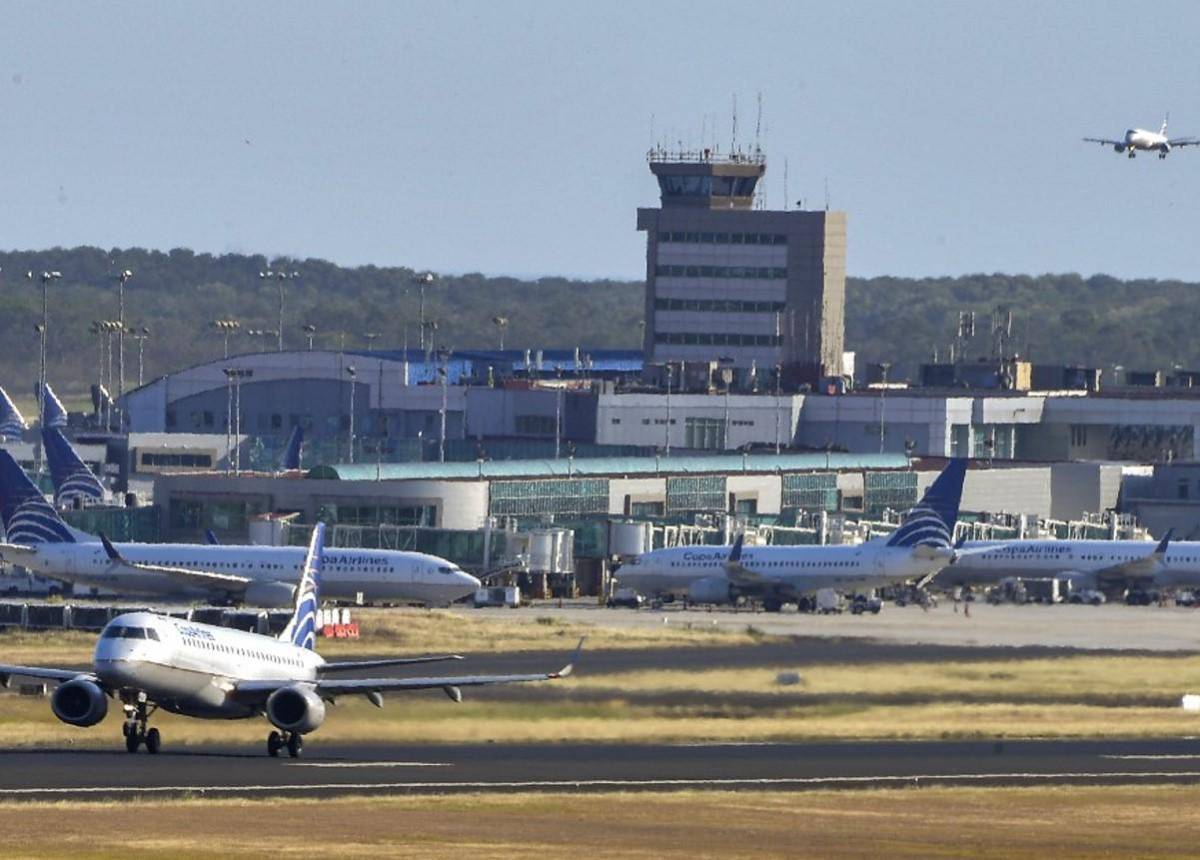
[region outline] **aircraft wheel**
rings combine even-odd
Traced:
[[[161,747],[161,736],[158,728],[150,728],[146,734],[144,740],[147,752],[151,754],[157,754]]]
[[[767,599],[763,601],[763,608],[765,612],[771,613],[780,612],[782,608],[782,601],[774,599]]]
[[[268,735],[267,742],[267,748],[268,754],[272,757],[277,757],[284,744],[282,735],[277,731],[273,731]]]
[[[125,745],[128,753],[136,753],[141,742],[141,739],[135,730],[131,732],[127,732],[125,736]]]
[[[301,753],[303,745],[302,736],[298,733],[292,732],[287,740],[287,746],[290,757],[294,758],[298,758]]]

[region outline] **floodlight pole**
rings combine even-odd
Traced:
[[[350,378],[350,400],[349,423],[349,463],[354,464],[355,446],[354,424],[355,410],[355,391],[356,367],[352,365],[344,369]]]

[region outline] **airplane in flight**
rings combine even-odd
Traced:
[[[1158,132],[1137,128],[1128,129],[1121,140],[1088,137],[1082,138],[1086,142],[1090,142],[1112,147],[1118,153],[1126,153],[1128,158],[1133,159],[1138,151],[1157,152],[1159,159],[1165,159],[1172,149],[1189,146],[1200,145],[1200,138],[1191,137],[1167,138],[1168,114]]]
[[[24,432],[28,427],[27,423],[7,393],[0,387],[0,441],[21,440]]]
[[[304,558],[304,547],[157,543],[114,543],[69,527],[8,452],[0,450],[0,518],[5,528],[5,542],[0,543],[0,559],[25,568],[41,576],[128,595],[196,599],[270,607],[291,606]],[[344,600],[407,602],[446,605],[475,592],[480,581],[450,561],[421,552],[338,548],[325,551],[327,597]]]
[[[318,729],[326,718],[326,703],[343,696],[360,695],[381,708],[384,693],[441,688],[455,703],[462,700],[462,687],[554,680],[570,675],[582,649],[583,639],[566,667],[551,673],[348,679],[332,677],[344,672],[461,659],[457,654],[328,663],[316,653],[316,616],[322,588],[324,523],[317,523],[304,559],[292,615],[283,633],[275,637],[192,622],[150,612],[127,613],[113,619],[98,636],[91,671],[0,664],[0,682],[6,687],[14,676],[58,685],[50,700],[51,711],[61,721],[81,728],[96,725],[106,717],[110,699],[121,703],[126,750],[134,754],[142,745],[151,755],[161,750],[161,731],[147,726],[150,717],[157,709],[203,719],[243,719],[264,715],[273,727],[267,738],[267,753],[275,758],[284,748],[293,759],[301,754],[304,736]]]
[[[910,580],[924,581],[957,558],[953,539],[966,468],[965,459],[952,459],[892,535],[855,546],[768,546],[745,548],[740,535],[732,547],[685,546],[647,551],[614,573],[621,587],[630,588],[642,595],[679,596],[692,603],[727,604],[744,597],[759,598],[767,611],[779,611],[783,604],[825,588],[863,590]]]
[[[1009,578],[1057,578],[1069,581],[1073,589],[1111,593],[1127,589],[1146,590],[1200,586],[1200,541],[1172,541],[1169,531],[1159,542],[1128,540],[1064,540],[1050,539],[983,541],[967,541],[962,545],[960,555],[954,565],[939,572],[934,581],[941,586],[994,584]]]

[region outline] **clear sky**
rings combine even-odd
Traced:
[[[321,257],[345,264],[403,265],[452,272],[638,278],[644,271],[644,237],[635,230],[635,208],[657,205],[657,190],[643,160],[651,142],[730,142],[731,97],[738,95],[740,141],[753,142],[756,94],[762,92],[769,207],[782,206],[786,158],[789,198],[820,209],[827,185],[832,206],[849,212],[849,270],[854,276],[1076,271],[1200,280],[1200,148],[1132,161],[1079,138],[1119,136],[1130,125],[1155,128],[1169,109],[1173,134],[1200,134],[1200,4],[1192,2],[813,3],[779,2],[556,2],[3,3],[0,42],[0,247],[23,250],[83,244]]]

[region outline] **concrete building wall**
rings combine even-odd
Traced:
[[[781,397],[731,394],[728,399],[723,395],[673,394],[670,398],[670,423],[668,431],[667,399],[664,394],[599,394],[596,407],[596,442],[604,444],[641,445],[665,448],[669,434],[671,448],[683,450],[696,441],[696,431],[689,437],[689,419],[716,422],[719,429],[728,428],[724,449],[735,449],[748,444],[771,445],[778,439],[783,446],[790,445],[805,397],[786,395]]]
[[[735,502],[754,500],[757,514],[776,515],[782,511],[782,481],[778,475],[748,475],[744,476],[732,475],[727,480],[727,493],[733,496]]]

